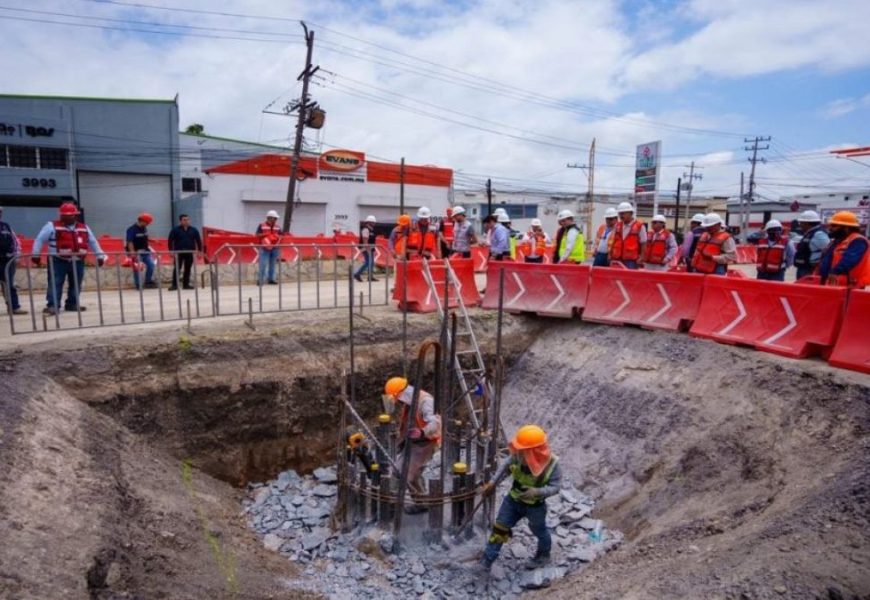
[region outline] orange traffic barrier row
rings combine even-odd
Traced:
[[[870,290],[851,290],[848,296],[845,313],[840,331],[829,359],[830,364],[838,367],[850,369],[870,374],[870,345],[867,334],[870,329]]]
[[[458,282],[458,286],[446,285],[447,274],[444,260],[428,260],[428,268],[434,287],[430,285],[423,267],[423,260],[413,259],[406,262],[397,264],[395,271],[395,283],[392,298],[397,301],[400,309],[406,307],[409,312],[436,312],[439,302],[443,305],[446,292],[448,307],[455,308],[459,304],[454,292],[458,291],[466,307],[476,306],[481,302],[474,278],[472,259],[450,259],[450,263]]]
[[[504,270],[503,310],[511,313],[530,312],[546,316],[571,317],[584,309],[589,287],[590,265],[562,264],[553,265],[495,261],[490,264],[487,274],[486,290],[482,303],[483,308],[498,309],[500,271]]]

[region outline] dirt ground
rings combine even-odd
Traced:
[[[96,331],[49,340],[15,338],[15,347],[0,356],[0,598],[293,598],[317,595],[293,588],[298,573],[288,561],[265,549],[242,521],[238,483],[270,477],[287,466],[304,470],[330,459],[336,431],[335,399],[348,358],[346,310],[258,318],[257,332],[246,329],[239,319],[196,325],[191,335],[172,325],[137,327],[124,332]],[[601,516],[627,534],[627,543],[569,580],[539,594],[567,598],[870,598],[870,549],[868,520],[870,377],[831,368],[819,361],[796,361],[674,334],[569,321],[508,317],[505,335],[511,366],[504,398],[504,419],[508,430],[529,420],[546,426],[569,478],[598,499]],[[361,412],[374,416],[384,376],[400,371],[401,316],[393,309],[373,309],[357,320],[356,354]],[[422,338],[438,331],[432,316],[413,316],[410,323],[411,352]],[[496,315],[480,312],[475,330],[492,349]]]

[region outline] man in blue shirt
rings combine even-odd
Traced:
[[[137,289],[141,289],[139,273],[142,264],[146,267],[144,288],[156,288],[156,283],[152,280],[155,266],[152,256],[148,236],[147,226],[153,222],[153,218],[147,211],[138,215],[136,222],[126,230],[126,250],[133,263],[132,265],[134,284]]]
[[[823,253],[830,243],[830,238],[822,225],[820,216],[816,211],[806,210],[797,218],[803,236],[797,245],[794,262],[797,269],[796,278],[798,280],[806,276],[812,275],[819,263]]]
[[[511,231],[508,225],[510,222],[510,217],[505,213],[498,214],[498,222],[492,231],[490,247],[490,258],[500,261],[510,257],[510,239]]]
[[[20,253],[20,243],[10,225],[0,220],[0,286],[6,300],[8,310],[13,314],[18,315],[27,314],[27,310],[21,309],[15,283],[16,261]],[[4,208],[0,207],[0,219]],[[8,272],[8,282],[6,278]]]
[[[190,274],[194,259],[194,252],[203,252],[203,244],[198,229],[190,225],[190,217],[186,214],[180,214],[179,219],[179,224],[170,231],[168,238],[168,248],[170,252],[174,252],[174,267],[170,291],[177,290],[179,283],[178,274],[181,269],[183,289],[193,289],[190,283]]]

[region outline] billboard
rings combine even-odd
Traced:
[[[318,167],[319,179],[323,181],[365,182],[367,167],[364,153],[346,150],[333,150],[320,155]]]
[[[636,196],[648,195],[653,196],[657,193],[660,165],[660,161],[661,141],[647,143],[638,145],[636,149],[635,183],[634,190]]]

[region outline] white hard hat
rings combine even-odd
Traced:
[[[419,208],[417,212],[417,218],[420,219],[429,219],[431,216],[431,212],[429,208],[424,206],[424,207]]]
[[[628,202],[623,202],[618,205],[617,210],[618,213],[626,212],[630,212],[634,213],[635,211],[634,207]]]
[[[458,215],[465,214],[466,211],[465,211],[464,207],[460,206],[455,206],[452,211],[452,216],[456,216]]]
[[[502,207],[499,207],[495,209],[493,213],[494,215],[507,214],[506,210]]]
[[[657,214],[652,218],[651,222],[658,222],[665,223],[667,222],[665,216],[661,214]]]
[[[511,219],[507,213],[505,212],[501,212],[503,213],[498,213],[498,222],[501,223],[507,223],[511,221]]]
[[[782,225],[781,222],[775,219],[770,219],[764,227],[765,231],[772,229],[778,228],[782,229]]]
[[[535,227],[541,227],[542,223],[540,219],[535,218],[531,220],[530,225],[530,226]]]
[[[368,223],[376,223],[377,221],[376,217],[374,215],[370,215],[366,217],[365,222]]]
[[[716,213],[709,213],[704,216],[702,223],[703,228],[710,227],[718,224],[722,224],[723,222],[720,216]]]
[[[275,210],[271,210],[267,212],[266,217],[267,218],[279,218],[278,214]]]
[[[561,220],[570,218],[572,219],[574,218],[574,214],[571,210],[567,209],[565,209],[560,212],[559,212],[557,216],[557,220]]]
[[[615,208],[611,207],[610,207],[606,209],[604,214],[605,218],[614,218],[618,217],[618,214]]]
[[[798,222],[821,222],[820,215],[815,211],[811,210],[807,210],[802,212],[798,218]]]
[[[703,223],[705,216],[705,214],[701,213],[697,213],[691,218],[691,222],[694,222]]]

